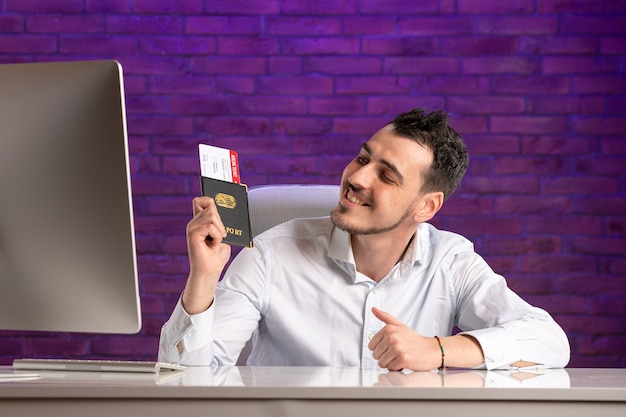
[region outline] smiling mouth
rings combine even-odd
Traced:
[[[346,199],[350,202],[357,205],[364,206],[369,206],[370,204],[366,201],[361,198],[358,193],[355,192],[352,188],[348,188],[347,192],[346,193]]]

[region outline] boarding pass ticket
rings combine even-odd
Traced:
[[[239,169],[238,156],[237,152],[232,150],[203,144],[199,144],[199,149],[201,176],[240,184],[240,173]]]

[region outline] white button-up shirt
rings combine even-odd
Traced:
[[[503,368],[519,360],[540,363],[547,367],[563,367],[569,362],[569,343],[563,330],[544,310],[531,306],[508,288],[503,277],[495,273],[474,250],[471,242],[457,234],[439,230],[428,224],[420,225],[403,258],[377,283],[356,270],[349,234],[335,227],[329,217],[289,221],[264,233],[254,240],[254,248],[243,250],[233,261],[219,285],[212,306],[202,314],[188,315],[179,301],[167,323],[163,326],[159,349],[159,360],[190,365],[234,365],[247,340],[253,337],[253,347],[247,365],[279,365],[357,367],[369,368],[378,366],[367,346],[370,338],[385,325],[372,315],[371,308],[376,307],[391,314],[423,336],[449,336],[457,327],[480,343],[485,359],[484,367],[488,369]],[[180,354],[176,346],[181,340],[184,350]]]

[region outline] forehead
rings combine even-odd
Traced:
[[[375,133],[362,147],[362,151],[369,153],[371,158],[375,160],[380,160],[393,165],[403,172],[415,172],[416,168],[420,172],[430,167],[433,159],[433,154],[430,149],[412,139],[397,134],[391,125],[387,125]]]

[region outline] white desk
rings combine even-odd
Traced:
[[[354,368],[274,367],[228,367],[224,368],[191,368],[185,373],[158,379],[151,375],[63,372],[42,372],[39,379],[0,383],[0,408],[2,416],[43,416],[50,417],[87,416],[91,417],[125,415],[165,417],[204,415],[217,416],[283,416],[287,415],[329,417],[338,415],[379,416],[450,416],[456,413],[466,416],[563,416],[626,416],[626,369],[587,369],[541,370],[532,373],[514,374],[510,372],[450,371],[444,377],[434,372],[414,373],[389,373],[383,370],[362,370]],[[13,373],[10,367],[0,367],[0,373]]]

